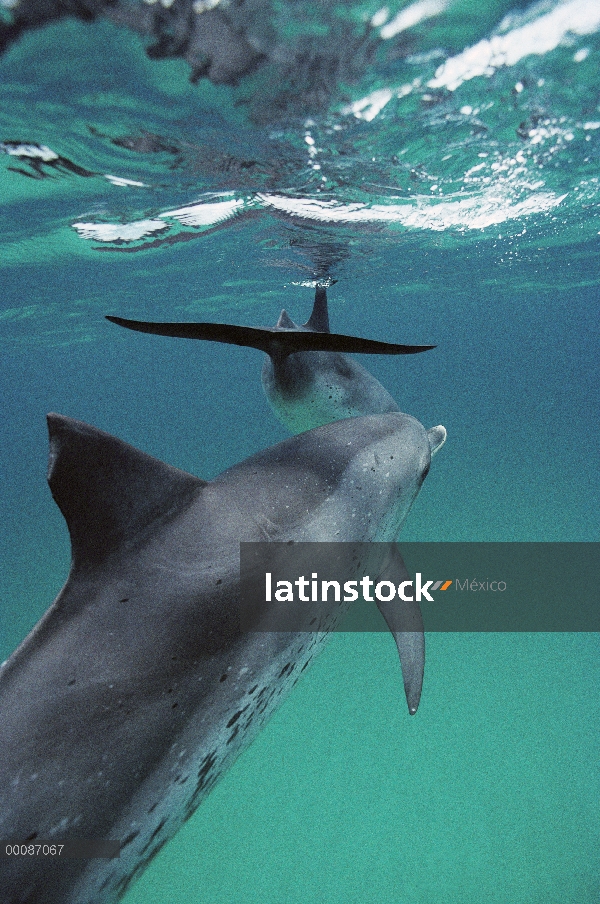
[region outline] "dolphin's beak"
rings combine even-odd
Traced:
[[[432,459],[446,441],[447,435],[446,429],[441,424],[428,430],[427,434],[429,441],[431,453]]]

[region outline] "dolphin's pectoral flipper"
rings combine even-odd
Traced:
[[[415,714],[419,705],[423,682],[425,655],[424,629],[421,611],[418,602],[403,601],[396,596],[388,602],[377,600],[377,605],[395,639],[400,658],[405,692],[410,715]],[[402,582],[411,580],[398,547],[394,546],[392,556],[379,576],[379,580],[390,580],[397,588]]]
[[[82,422],[53,413],[47,417],[50,442],[48,481],[54,499],[66,520],[71,539],[73,566],[89,567],[98,564],[114,551],[119,550],[121,554],[133,543],[132,538],[141,538],[148,527],[167,522],[191,503],[206,484],[202,480],[168,465],[114,437]]]
[[[431,345],[415,346],[390,343],[339,334],[277,328],[259,328],[217,323],[176,323],[136,321],[108,315],[107,320],[120,326],[136,331],[171,337],[205,340],[255,348],[265,352],[270,356],[285,357],[293,353],[313,351],[394,355],[415,354],[435,348]]]

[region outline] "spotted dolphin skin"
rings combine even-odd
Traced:
[[[377,379],[348,354],[355,353],[398,355],[415,354],[435,348],[431,345],[402,345],[330,333],[326,289],[317,285],[312,315],[304,325],[297,325],[283,310],[275,328],[255,328],[224,324],[198,323],[164,323],[138,321],[109,316],[109,321],[132,330],[170,337],[201,339],[257,348],[267,353],[262,372],[263,389],[277,418],[294,434],[343,418],[399,411],[397,403]]]
[[[171,467],[90,426],[59,415],[50,415],[49,487],[68,524],[72,547],[72,564],[67,583],[44,617],[0,670],[0,838],[14,840],[118,839],[122,845],[120,859],[54,860],[42,857],[0,858],[0,904],[114,904],[261,728],[323,644],[327,632],[241,633],[237,619],[240,541],[351,541],[392,540],[397,535],[428,470],[431,456],[446,436],[442,426],[426,431],[418,421],[400,412],[339,421],[289,439],[234,466],[209,483]],[[333,628],[339,613],[334,607],[326,627]]]

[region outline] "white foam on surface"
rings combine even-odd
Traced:
[[[166,212],[160,215],[163,218],[175,219],[184,225],[193,226],[208,226],[215,225],[228,219],[240,212],[245,206],[245,201],[241,199],[233,199],[225,201],[212,203],[201,203]]]
[[[467,229],[481,229],[532,214],[550,211],[561,203],[567,195],[558,196],[552,192],[534,192],[524,199],[518,199],[509,191],[496,188],[487,190],[475,197],[441,200],[427,196],[420,196],[413,201],[387,205],[343,204],[333,201],[328,202],[301,198],[290,198],[273,195],[260,195],[262,202],[267,206],[295,217],[327,223],[352,224],[397,224],[412,229],[443,231],[450,228]]]
[[[398,34],[411,28],[423,21],[438,15],[446,9],[449,4],[448,0],[416,0],[418,1],[401,10],[393,19],[382,26],[380,30],[380,35],[382,39],[387,40],[393,38]]]
[[[498,69],[504,66],[512,66],[528,55],[543,55],[555,49],[571,35],[580,36],[592,34],[600,29],[600,4],[595,0],[566,0],[553,6],[549,11],[546,3],[539,5],[540,16],[503,34],[497,34],[488,39],[484,39],[444,62],[437,70],[433,79],[428,82],[430,88],[446,88],[452,92],[466,81],[479,76],[490,76]]]
[[[73,226],[82,238],[105,242],[126,241],[134,241],[167,228],[167,224],[160,220],[147,219],[127,224],[89,223],[74,223]]]

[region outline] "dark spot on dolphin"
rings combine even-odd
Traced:
[[[158,805],[158,801],[156,801],[148,810],[148,814],[151,814],[155,809]]]
[[[178,703],[176,700],[176,702],[172,704],[172,709],[174,709],[178,707]]]
[[[208,756],[206,756],[198,772],[199,779],[196,790],[197,792],[203,788],[207,777],[210,771],[215,764],[216,760],[216,751],[212,751]]]
[[[129,875],[123,876],[117,885],[116,890],[118,893],[118,897],[121,897],[127,890],[136,878],[143,872],[150,861],[167,841],[166,838],[162,840],[150,854],[139,862]]]
[[[159,823],[150,837],[150,840],[153,840],[158,834],[165,824],[166,824],[167,820],[166,818],[163,818]]]
[[[72,686],[75,685],[76,681],[77,680],[73,678],[68,681],[68,686]]]
[[[254,693],[258,687],[258,685],[254,685],[248,692],[248,695],[250,695]]]
[[[261,714],[265,711],[275,693],[275,689],[272,689],[268,695],[261,704],[261,705],[257,707],[257,711]]]
[[[38,838],[38,834],[37,832],[33,832],[25,839],[26,842],[33,841],[37,836]]]
[[[131,882],[134,876],[123,876],[116,885],[115,889],[118,895],[122,895],[126,890]]]
[[[308,666],[310,662],[310,659],[308,659],[304,664],[301,669],[300,671],[303,672]]]
[[[231,727],[240,717],[246,709],[248,709],[249,704],[248,704],[236,713],[230,719],[227,723],[227,727]]]
[[[228,677],[227,674],[223,674],[220,679],[220,682],[224,682],[227,678]]]
[[[279,675],[279,678],[282,678],[288,671],[292,671],[294,667],[291,662],[288,662],[282,669]]]
[[[239,725],[236,725],[232,733],[228,739],[226,743],[229,744],[234,740],[239,731]]]
[[[108,876],[102,883],[99,890],[102,891],[107,888],[110,883],[114,878],[114,873]]]
[[[154,858],[162,849],[169,839],[165,838],[161,840],[152,853],[150,859]],[[147,864],[148,863],[144,863],[144,869]]]
[[[125,847],[129,844],[139,835],[139,831],[134,831],[127,835],[126,838],[122,841],[121,845],[121,849]]]
[[[153,841],[160,832],[166,823],[168,818],[163,818],[158,824],[144,847],[141,852],[142,857],[146,853],[151,846]],[[139,863],[136,869],[141,865]]]
[[[214,782],[209,780],[207,776],[203,776],[198,782],[192,795],[186,806],[186,820],[194,812],[204,794],[206,794]]]
[[[129,598],[123,598],[118,602],[124,603],[129,601]]]
[[[222,584],[222,579],[218,579],[216,582],[216,585],[218,585]]]

